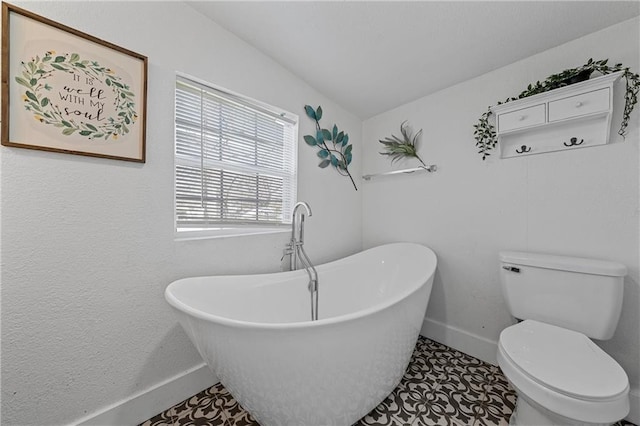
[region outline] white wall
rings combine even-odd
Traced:
[[[326,123],[336,123],[349,132],[355,148],[352,173],[362,191],[354,192],[348,179],[318,168],[315,152],[302,143],[299,152],[299,199],[310,202],[315,215],[306,222],[308,254],[319,263],[359,251],[361,242],[367,247],[390,241],[417,241],[433,247],[439,256],[439,267],[427,317],[451,327],[495,342],[500,330],[511,322],[497,284],[497,252],[502,249],[535,250],[607,258],[625,263],[629,268],[623,312],[616,336],[602,346],[625,367],[636,390],[638,386],[640,302],[638,252],[638,109],[634,113],[629,135],[624,143],[613,131],[611,145],[516,159],[482,161],[476,153],[471,127],[488,105],[518,93],[526,84],[594,57],[620,61],[638,71],[638,19],[631,20],[410,103],[366,121],[361,131],[359,120],[248,45],[182,3],[112,2],[22,2],[17,5],[149,57],[147,164],[142,164],[0,147],[2,295],[2,424],[60,424],[74,421],[198,366],[202,362],[163,300],[162,290],[174,279],[191,275],[276,271],[287,234],[175,243],[173,236],[173,89],[176,70],[300,114],[300,137],[314,129],[302,111],[303,104],[323,105]],[[395,133],[405,118],[417,129],[423,128],[421,155],[440,167],[436,174],[397,177],[361,183],[361,156],[368,174],[389,169],[377,139]],[[620,104],[613,122],[619,124]]]
[[[2,272],[2,424],[60,424],[72,422],[200,365],[201,359],[177,323],[163,297],[164,288],[175,279],[186,276],[277,271],[288,234],[179,242],[173,238],[173,101],[176,70],[301,115],[300,137],[315,130],[303,111],[304,104],[321,105],[326,113],[322,123],[334,124],[347,131],[354,146],[353,175],[361,186],[361,122],[250,46],[181,2],[21,2],[16,5],[149,57],[148,88],[147,163],[141,164],[4,147],[0,148]],[[340,177],[335,171],[318,169],[316,152],[301,142],[299,152],[299,174],[298,199],[310,202],[314,215],[306,222],[308,254],[318,263],[346,256],[361,249],[361,191],[355,192],[348,178]]]
[[[635,18],[407,104],[365,121],[363,127],[364,173],[374,173],[390,169],[387,159],[378,154],[382,146],[377,140],[391,134],[399,134],[399,124],[407,119],[416,130],[424,129],[419,152],[425,161],[439,166],[437,173],[394,177],[367,182],[363,186],[363,240],[365,248],[384,242],[403,240],[419,242],[432,247],[438,255],[439,265],[427,314],[428,319],[445,324],[453,334],[460,332],[495,342],[501,330],[512,323],[501,294],[498,279],[498,251],[503,250],[527,250],[616,260],[628,266],[629,274],[625,281],[625,297],[622,315],[614,338],[600,345],[626,369],[638,396],[640,359],[639,228],[639,105],[634,111],[626,141],[617,135],[624,100],[622,87],[618,86],[610,145],[501,160],[495,154],[483,163],[476,150],[472,126],[489,105],[518,94],[530,83],[567,68],[581,65],[590,57],[623,63],[639,73],[639,19]]]

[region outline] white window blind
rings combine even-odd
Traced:
[[[177,77],[175,107],[175,206],[176,228],[180,232],[196,229],[256,227],[270,227],[291,223],[291,214],[296,194],[296,158],[297,118],[292,114],[276,110],[249,99],[219,90],[182,77]]]

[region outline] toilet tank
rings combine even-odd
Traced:
[[[595,339],[606,340],[613,336],[620,315],[623,296],[623,285],[626,267],[619,263],[600,260],[524,252],[501,252],[499,256],[500,260],[500,280],[506,303],[512,315],[519,320],[532,319],[577,331]]]

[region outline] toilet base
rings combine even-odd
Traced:
[[[534,403],[531,403],[519,394],[515,408],[509,421],[509,425],[516,426],[607,426],[611,423],[588,423],[570,419],[552,412]]]

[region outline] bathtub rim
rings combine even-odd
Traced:
[[[403,245],[408,246],[415,246],[425,250],[429,259],[429,265],[433,266],[429,273],[417,284],[405,291],[386,301],[373,305],[369,308],[346,314],[314,321],[284,322],[267,323],[237,320],[205,312],[194,308],[181,301],[170,291],[172,286],[176,283],[198,278],[221,277],[246,277],[301,274],[305,274],[305,270],[253,274],[231,275],[214,275],[182,278],[169,283],[164,292],[165,300],[175,309],[193,317],[218,324],[238,328],[281,330],[287,330],[314,327],[318,327],[350,321],[369,316],[399,303],[417,292],[428,283],[433,280],[437,266],[437,257],[434,251],[429,247],[418,243],[400,242],[379,245],[330,262],[318,265],[318,270],[327,265],[334,265],[349,261],[356,257],[363,256],[369,251],[387,247]]]

